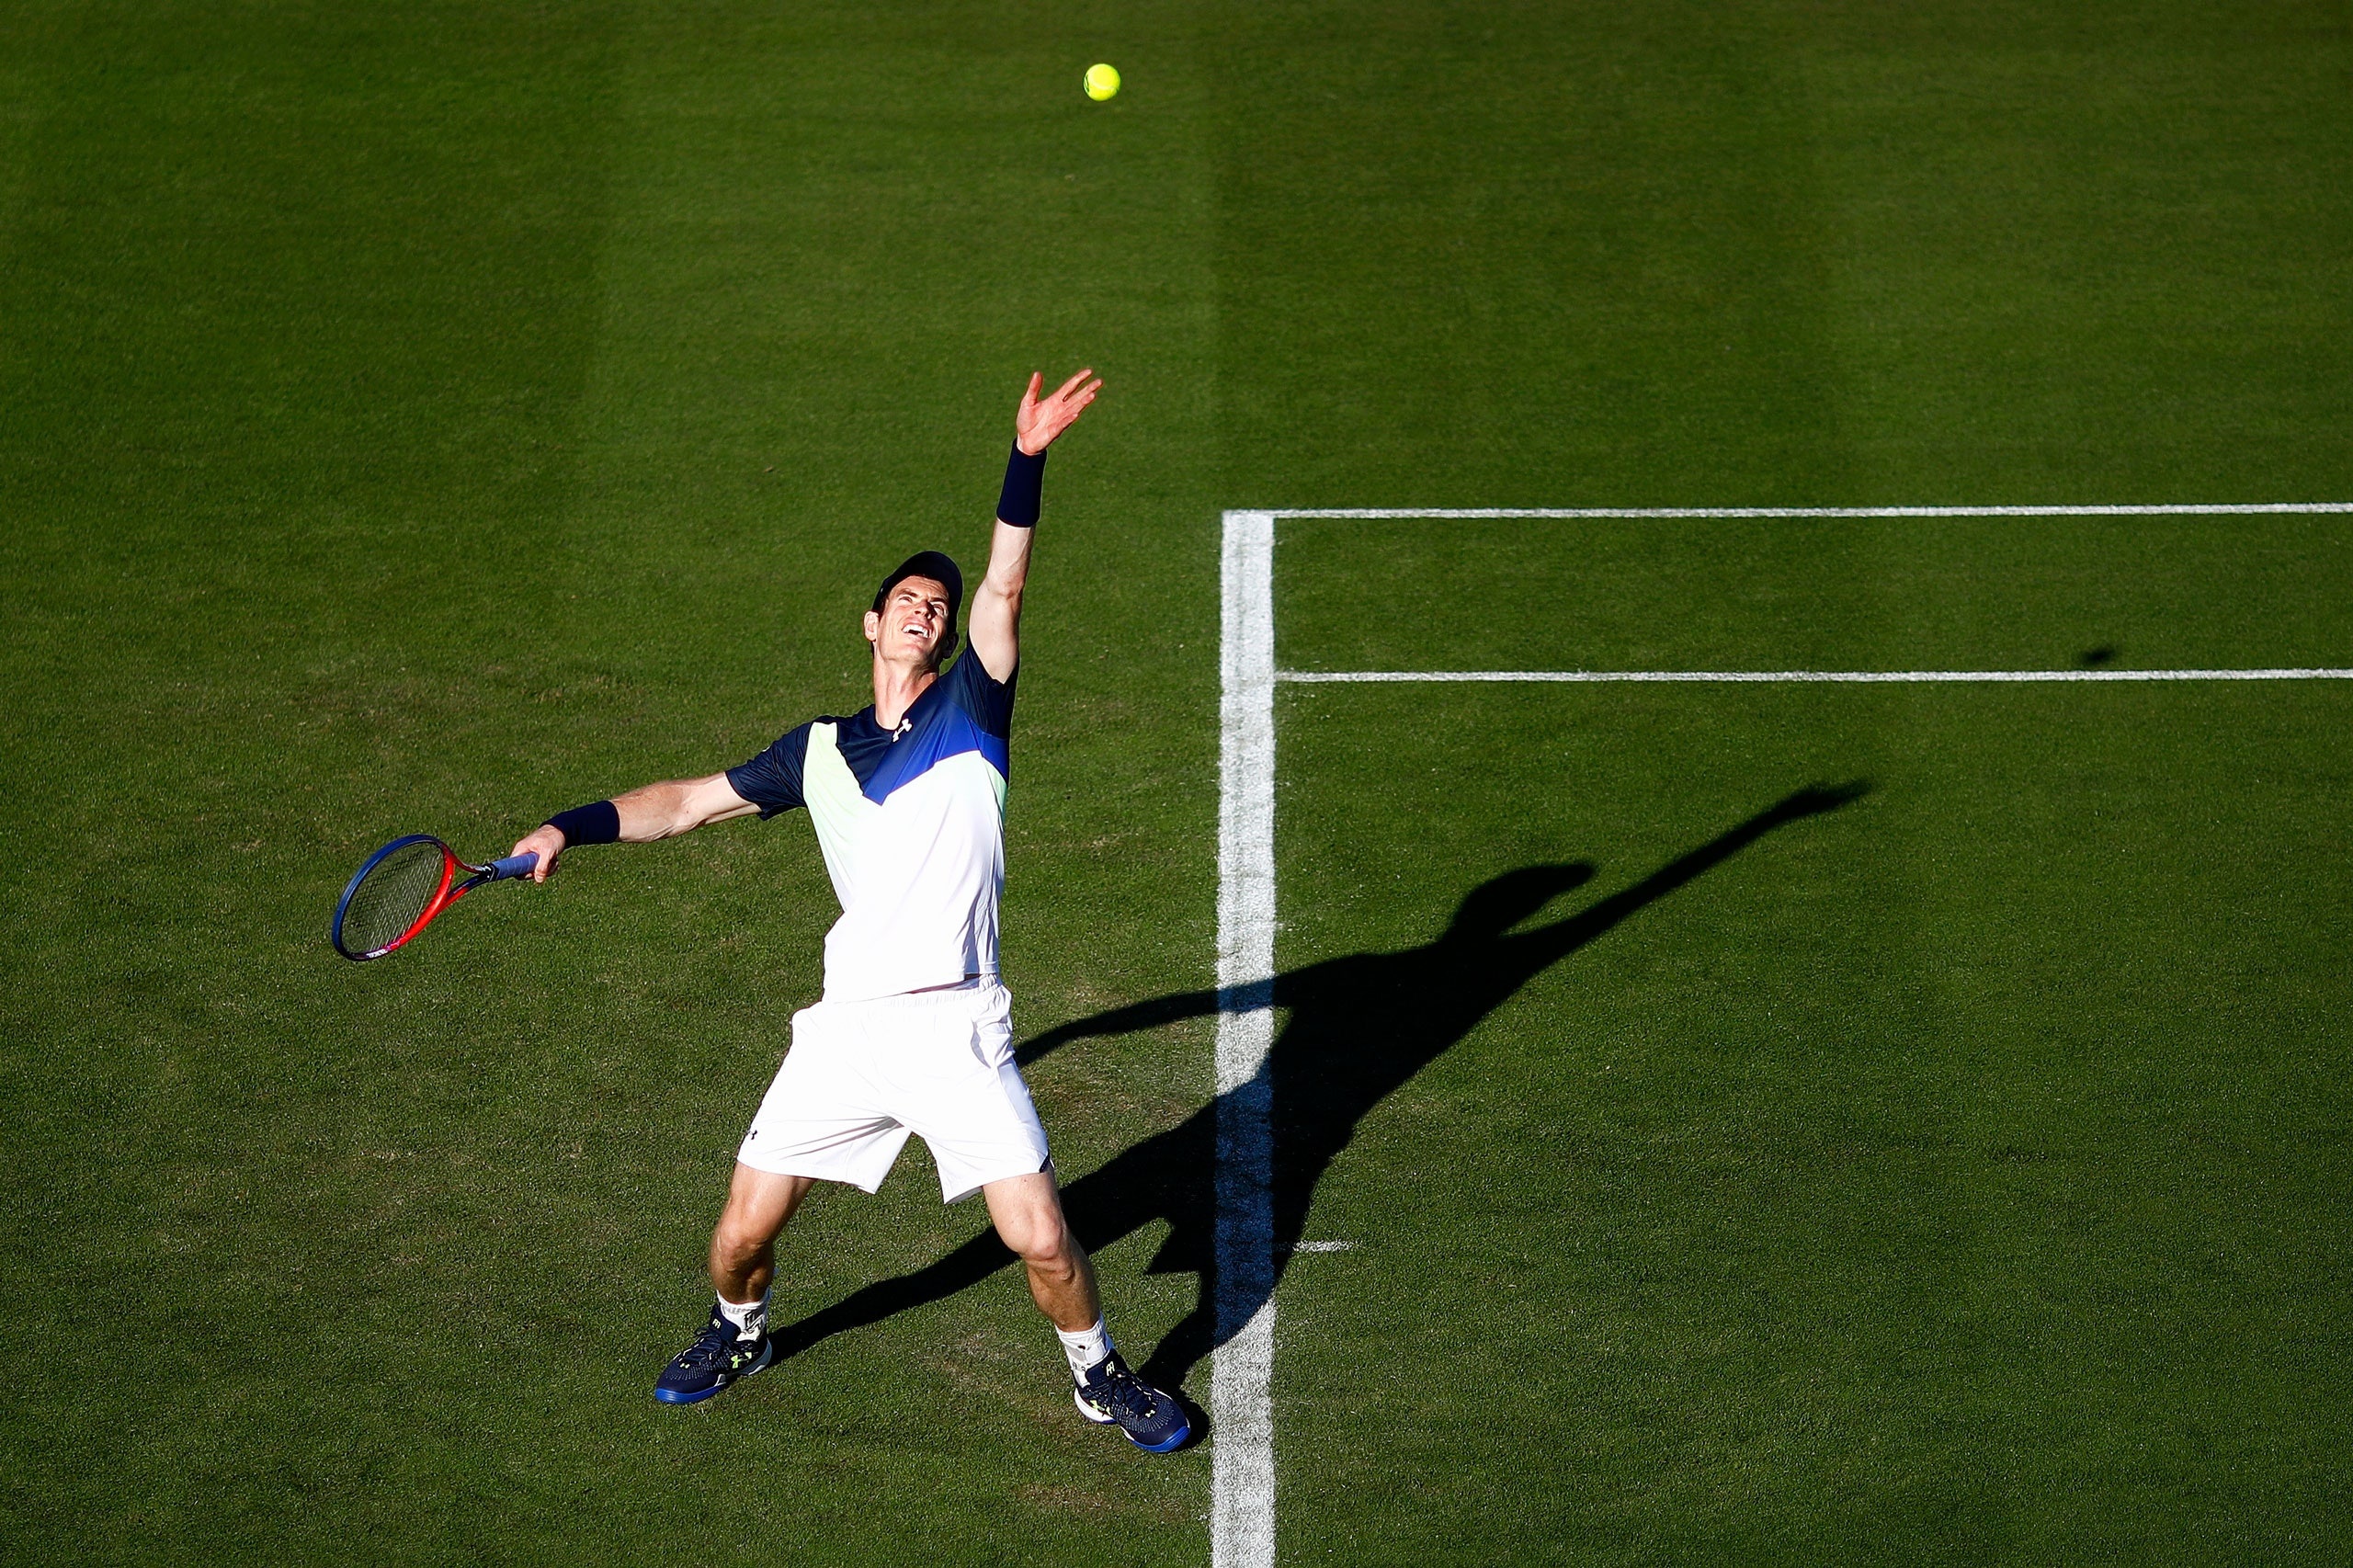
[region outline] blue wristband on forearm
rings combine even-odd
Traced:
[[[564,811],[548,819],[544,825],[552,826],[564,835],[567,846],[617,843],[620,835],[618,809],[611,801],[607,800]]]
[[[1014,527],[1029,528],[1036,526],[1040,512],[1042,476],[1047,453],[1041,452],[1033,456],[1023,452],[1017,442],[1009,458],[996,514],[998,520]]]

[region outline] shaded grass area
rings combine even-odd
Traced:
[[[1214,596],[1197,551],[1211,502],[1118,429],[1198,436],[1197,290],[1126,256],[1139,242],[1183,252],[1185,213],[1135,193],[1097,243],[1040,256],[1019,212],[1067,173],[1068,94],[1019,48],[972,72],[945,68],[1006,30],[992,11],[871,18],[521,10],[82,9],[59,16],[48,63],[56,106],[23,140],[22,192],[6,244],[6,769],[47,876],[9,908],[0,988],[9,1119],[6,1339],[20,1378],[0,1465],[11,1554],[404,1559],[572,1553],[761,1561],[795,1540],[838,1561],[1052,1553],[1093,1561],[1137,1528],[1200,1541],[1201,1457],[1143,1471],[1070,1411],[1057,1349],[1014,1283],[805,1358],[683,1423],[648,1398],[651,1379],[701,1312],[700,1251],[734,1144],[816,975],[832,900],[804,823],[730,831],[642,855],[582,856],[544,895],[477,899],[398,962],[354,970],[319,945],[335,890],[373,841],[422,826],[486,854],[551,809],[642,780],[739,761],[811,711],[861,702],[855,609],[909,539],[978,548],[1022,374],[1087,348],[1110,365],[1174,344],[1102,424],[1109,467],[1062,457],[1034,614],[1013,848],[1015,886],[1063,892],[1006,921],[1024,1017],[1199,973],[1213,868],[1196,854],[1214,792],[1203,738],[1136,717],[1204,707]],[[970,1235],[977,1208],[943,1212],[918,1155],[882,1195],[816,1205],[777,1306],[790,1315]],[[1197,1038],[1040,1074],[1063,1156],[1083,1167],[1190,1100],[1206,1073]],[[1197,653],[1087,681],[1125,636],[1071,609],[1125,608]],[[1148,1343],[1179,1304],[1111,1254],[1124,1329]],[[1167,158],[1168,127],[1097,119],[1096,162]],[[1112,947],[1076,939],[1148,889],[1158,903]]]
[[[659,1411],[644,1387],[699,1312],[703,1228],[833,911],[804,823],[575,858],[555,889],[489,891],[393,964],[343,966],[322,940],[333,892],[374,842],[422,827],[486,854],[552,808],[747,756],[792,722],[861,700],[854,613],[878,572],[920,543],[978,551],[1012,395],[1027,370],[1095,362],[1112,390],[1052,465],[1015,761],[1006,954],[1040,1105],[1074,1186],[1178,1142],[1210,1093],[1207,1019],[1119,1011],[1199,992],[1214,955],[1215,517],[1222,506],[2345,497],[2345,24],[2328,8],[1211,6],[824,8],[52,5],[0,22],[0,759],[21,871],[0,915],[0,1342],[17,1378],[0,1437],[0,1540],[25,1558],[1074,1560],[1206,1556],[1207,1454],[1149,1466],[1071,1415],[1052,1344],[1003,1275],[835,1335],[707,1410]],[[1285,1554],[1357,1560],[1850,1555],[2322,1557],[2344,1514],[2338,1358],[2343,778],[2330,693],[1618,696],[1314,691],[1284,698],[1284,962],[1362,964],[1430,942],[1472,887],[1529,865],[1593,862],[1551,917],[1612,897],[1807,782],[1870,778],[1869,797],[1771,834],[1562,960],[1351,1126],[1302,1223],[1358,1251],[1299,1257],[1285,1282],[1278,1385]],[[1307,665],[1783,661],[2341,663],[2341,531],[2288,523],[2041,530],[1293,531],[1282,548],[1283,658]],[[880,1195],[816,1202],[791,1245],[777,1312],[795,1320],[956,1253],[981,1216],[941,1209],[919,1154]],[[1178,1234],[1201,1174],[1168,1171],[1101,1256],[1122,1344],[1149,1356],[1195,1304]],[[1108,107],[1075,91],[1093,58],[1128,77]]]

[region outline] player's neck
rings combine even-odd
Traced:
[[[895,730],[914,703],[939,676],[938,668],[928,664],[898,665],[877,657],[873,664],[874,710],[877,723],[885,730]]]

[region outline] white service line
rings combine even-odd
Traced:
[[[2351,680],[2353,668],[2246,668],[2239,669],[1890,671],[1281,671],[1273,677],[1283,683],[1488,683],[1509,682],[1578,683],[1862,683],[1866,684]]]
[[[2353,514],[2353,502],[2306,503],[2149,504],[2017,506],[1918,506],[1859,507],[1302,508],[1244,514],[1290,519],[1597,519],[1890,518],[2220,516]]]
[[[1222,669],[1220,846],[1214,1279],[1217,1346],[1213,1354],[1211,1405],[1212,1458],[1211,1541],[1213,1568],[1271,1568],[1275,1559],[1275,1474],[1270,1390],[1274,1348],[1271,1094],[1267,1064],[1275,1025],[1272,999],[1276,922],[1273,557],[1274,518],[1267,512],[1225,512],[1222,549]]]

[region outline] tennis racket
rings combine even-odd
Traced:
[[[358,962],[379,959],[400,948],[472,890],[484,883],[527,876],[537,867],[538,855],[529,852],[478,866],[461,861],[447,845],[430,835],[404,835],[374,852],[349,881],[336,907],[331,929],[331,942],[342,956]]]

